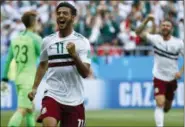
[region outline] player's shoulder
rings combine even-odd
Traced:
[[[39,34],[35,33],[31,33],[31,35],[30,33],[31,37],[34,41],[35,42],[43,43],[42,42],[42,38]]]
[[[180,46],[184,45],[184,44],[183,40],[174,36],[172,36],[173,40],[174,43],[175,41],[176,45],[180,45]]]
[[[21,33],[18,33],[17,36],[11,39],[11,43],[10,44],[18,43],[18,45],[21,38]]]
[[[41,40],[43,38],[41,36],[36,33],[33,33],[33,36],[37,39]]]
[[[54,33],[53,33],[44,37],[43,40],[44,43],[47,43],[48,42],[57,36],[57,32],[56,32]]]
[[[160,39],[162,39],[162,35],[157,33],[158,34],[153,34],[155,38]]]
[[[183,40],[174,36],[171,37],[176,41],[181,42],[183,42]]]
[[[157,39],[161,39],[162,37],[160,34],[156,33],[157,34],[146,33],[146,37],[149,38]]]
[[[89,41],[86,37],[79,33],[74,31],[73,36],[74,36],[83,42],[89,44]]]
[[[53,33],[44,37],[44,39],[50,39],[56,36],[57,34],[57,32]]]

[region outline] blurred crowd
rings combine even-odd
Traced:
[[[67,1],[76,6],[78,11],[78,15],[74,24],[75,31],[76,31],[88,38],[92,46],[92,53],[100,56],[105,55],[112,56],[135,55],[138,49],[140,55],[149,55],[151,51],[148,51],[146,47],[151,46],[147,43],[146,43],[137,36],[134,31],[140,25],[144,18],[149,14],[153,14],[155,17],[155,22],[157,26],[157,32],[159,32],[159,27],[160,23],[164,18],[168,18],[173,22],[174,28],[173,35],[182,39],[184,39],[184,2],[175,0],[171,1],[141,1],[137,0],[129,1],[123,1],[119,0],[115,1]],[[38,34],[43,37],[44,37],[56,31],[57,27],[55,19],[55,8],[60,1],[1,1],[1,41],[1,54],[6,53],[11,39],[13,39],[20,31],[24,30],[24,25],[22,24],[20,19],[22,14],[26,11],[31,10],[35,10],[39,13],[38,19],[39,23],[37,29]],[[152,24],[150,22],[147,26],[149,30]],[[143,49],[140,47],[144,47]]]

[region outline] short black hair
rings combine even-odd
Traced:
[[[77,9],[71,4],[67,2],[61,2],[61,3],[57,5],[56,9],[56,13],[60,7],[66,7],[71,9],[71,14],[75,16],[77,15]]]

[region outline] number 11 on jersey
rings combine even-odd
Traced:
[[[78,119],[78,127],[84,127],[85,125],[85,121],[82,119]]]
[[[64,49],[63,44],[63,42],[58,42],[57,44],[56,42],[57,48],[57,53],[63,53],[63,47]]]

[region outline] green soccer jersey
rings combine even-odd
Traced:
[[[15,83],[18,85],[24,85],[21,87],[28,88],[32,87],[34,80],[34,79],[36,72],[36,65],[37,59],[40,55],[40,46],[42,41],[41,37],[34,33],[30,31],[26,30],[26,31],[20,33],[16,38],[11,41],[11,45],[10,45],[6,62],[5,66],[4,75],[3,77],[6,78],[9,70],[9,66],[12,59],[14,58],[16,62],[16,74]]]

